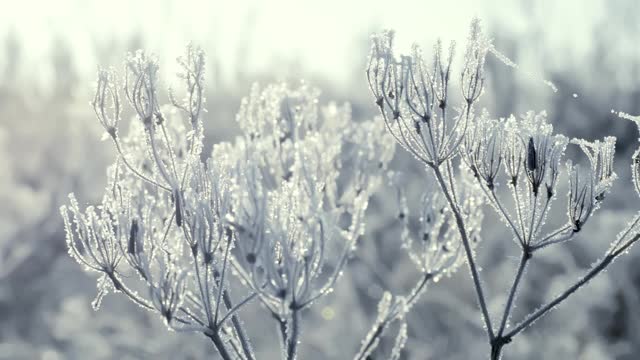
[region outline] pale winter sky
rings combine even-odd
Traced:
[[[637,1],[573,0],[528,0],[388,1],[336,0],[314,1],[288,0],[258,1],[227,0],[223,1],[125,0],[94,1],[80,0],[43,1],[27,0],[16,1],[0,0],[0,35],[17,34],[26,53],[29,72],[45,81],[48,77],[47,70],[37,66],[39,60],[49,55],[56,38],[70,45],[81,75],[93,76],[96,67],[95,44],[111,41],[125,41],[135,33],[142,33],[144,47],[161,55],[161,59],[171,60],[178,55],[186,42],[192,41],[206,48],[210,57],[215,56],[223,69],[232,71],[239,67],[258,72],[267,71],[276,64],[286,65],[295,62],[304,65],[305,71],[332,78],[337,84],[342,84],[363,60],[367,34],[385,28],[397,30],[399,49],[408,49],[410,42],[417,41],[426,46],[438,35],[463,42],[470,18],[478,15],[496,34],[507,33],[511,38],[535,39],[545,51],[532,56],[543,56],[548,67],[593,55],[592,34],[605,31],[613,32],[611,47],[616,59],[640,55],[637,44],[640,39],[640,6]],[[620,28],[633,33],[622,36],[615,34],[616,24],[634,24]],[[530,59],[531,67],[540,59]],[[275,69],[276,73],[287,69]],[[246,50],[243,44],[250,44]]]

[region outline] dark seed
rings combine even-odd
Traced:
[[[537,167],[536,161],[537,157],[536,155],[536,151],[533,138],[531,136],[529,139],[527,151],[527,166],[529,171],[534,171]]]

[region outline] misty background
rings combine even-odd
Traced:
[[[0,359],[210,359],[214,351],[204,338],[168,332],[162,322],[119,296],[109,295],[98,313],[89,307],[95,292],[95,280],[68,257],[58,209],[72,190],[84,204],[98,201],[106,184],[105,167],[116,157],[110,143],[100,141],[102,132],[90,105],[98,66],[121,68],[126,52],[141,48],[159,55],[163,87],[175,83],[176,59],[189,41],[207,51],[207,113],[203,116],[209,144],[231,139],[239,134],[234,118],[241,100],[253,82],[305,80],[322,90],[322,99],[352,103],[354,120],[362,120],[377,115],[364,75],[371,33],[390,28],[396,30],[397,52],[408,52],[412,41],[422,45],[427,55],[437,37],[457,41],[460,55],[472,16],[479,16],[498,49],[520,66],[516,70],[489,56],[487,90],[481,104],[496,118],[545,108],[556,130],[570,137],[593,139],[611,135],[618,137],[616,170],[620,176],[609,199],[576,241],[557,247],[532,263],[514,316],[524,315],[578,276],[597,258],[640,205],[630,180],[630,156],[639,143],[636,126],[611,112],[640,113],[640,4],[637,0],[399,1],[179,1],[175,0],[45,1],[26,0],[0,3]],[[382,291],[407,292],[418,275],[401,249],[393,189],[383,187],[371,201],[366,234],[335,292],[304,316],[303,359],[332,359],[355,352],[373,320]],[[635,249],[604,274],[523,335],[510,349],[513,359],[565,358],[570,359],[636,359],[640,351],[640,254]],[[430,287],[411,315],[406,359],[470,359],[486,352],[482,328],[466,269]],[[487,207],[482,245],[477,250],[492,309],[500,309],[517,263],[517,251],[505,228],[487,225],[498,221]],[[253,321],[261,316],[256,302],[242,315],[260,358],[276,358],[279,346],[270,323]],[[425,180],[424,170],[399,147],[392,168],[404,171],[410,199],[419,199]],[[555,83],[555,92],[544,80]],[[558,216],[564,215],[558,200]]]

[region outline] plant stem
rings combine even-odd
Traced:
[[[419,299],[429,281],[433,279],[434,276],[430,273],[425,273],[422,277],[420,281],[412,290],[406,301],[406,307],[411,308]]]
[[[287,349],[287,332],[286,321],[280,318],[280,316],[274,313],[272,313],[273,318],[277,321],[278,325],[281,343],[281,346],[282,354],[286,353]]]
[[[288,335],[287,346],[287,360],[293,360],[297,358],[298,343],[299,331],[299,310],[293,309],[291,313],[291,319],[287,323],[287,331]]]
[[[124,163],[129,170],[138,177],[143,180],[168,192],[171,192],[171,189],[144,175],[138,170],[127,160],[119,142],[116,138],[112,138],[115,144],[117,150]]]
[[[375,328],[372,335],[365,345],[364,344],[354,358],[354,359],[359,360],[364,359],[366,354],[368,354],[371,348],[384,333],[385,329],[389,325],[391,321],[387,321],[386,320],[379,323]],[[422,275],[422,278],[407,297],[406,306],[408,310],[417,302],[429,281],[433,279],[433,276],[430,272]],[[395,319],[399,314],[399,309],[396,309],[392,315],[387,318],[390,320]]]
[[[371,348],[376,342],[377,339],[382,336],[386,326],[388,325],[388,322],[383,321],[376,327],[374,332],[368,342],[363,346],[361,348],[354,358],[356,360],[361,360],[365,358],[365,354],[369,353]]]
[[[211,339],[222,358],[224,360],[232,360],[232,358],[224,345],[224,343],[217,332],[212,333],[214,334],[208,335],[207,336]]]
[[[529,326],[539,318],[551,310],[557,305],[566,299],[572,294],[584,285],[603,270],[610,264],[615,257],[613,254],[608,254],[582,278],[546,305],[542,307],[528,316],[519,324],[513,328],[510,332],[505,335],[505,337],[509,338],[514,336]]]
[[[502,340],[497,342],[494,341],[491,346],[491,350],[490,359],[493,360],[499,360],[501,357],[503,347],[506,345],[504,338],[500,337],[499,338],[495,338]]]
[[[503,347],[511,341],[511,337],[507,336],[503,336],[513,305],[518,289],[518,287],[527,264],[531,257],[531,250],[525,245],[522,250],[522,254],[516,275],[508,296],[501,322],[500,327],[495,337],[491,343],[491,360],[498,360],[500,359]]]
[[[491,360],[499,360],[502,348],[511,341],[513,337],[528,327],[538,319],[553,309],[587,283],[611,264],[615,258],[622,254],[632,245],[640,239],[640,234],[637,234],[621,246],[616,246],[607,253],[604,258],[597,263],[587,274],[553,300],[536,311],[530,314],[521,322],[505,335],[499,334],[497,338],[492,343],[492,347]],[[626,234],[620,238],[625,238]]]
[[[508,319],[510,315],[513,304],[518,290],[518,286],[520,282],[526,266],[528,262],[531,257],[531,253],[527,249],[523,249],[522,254],[517,272],[512,285],[504,311],[500,327],[497,334],[497,337],[501,337],[503,335]]]
[[[454,215],[464,249],[477,297],[478,302],[480,307],[487,332],[490,341],[493,341],[494,337],[493,330],[484,295],[479,275],[467,234],[464,220],[457,205],[453,200],[447,188],[446,183],[438,166],[431,166],[438,182]]]
[[[240,341],[244,354],[248,360],[254,360],[256,356],[254,356],[249,342],[248,337],[242,326],[239,319],[235,313],[231,317],[231,321]],[[227,290],[223,290],[222,297],[226,307],[228,311],[233,308],[233,304],[231,300],[230,296]]]

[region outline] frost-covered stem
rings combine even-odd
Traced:
[[[192,256],[194,260],[194,266],[196,273],[195,273],[200,294],[200,298],[204,307],[205,312],[207,317],[207,320],[210,326],[214,326],[215,322],[213,321],[212,312],[210,306],[209,297],[208,299],[209,294],[205,291],[201,279],[201,275],[197,253],[197,247],[192,247]],[[186,237],[188,238],[186,230],[183,229],[186,227],[182,227]]]
[[[231,322],[237,334],[241,344],[243,352],[248,360],[254,360],[255,358],[249,342],[248,337],[239,319],[235,313],[233,304],[231,300],[230,296],[227,290],[222,290],[222,298],[228,311],[234,311],[234,313],[231,317]]]
[[[228,258],[231,246],[232,236],[231,231],[227,231],[227,242],[222,267],[221,273],[218,286],[219,290],[217,296],[214,319],[214,323],[218,322],[220,306],[221,298],[224,291],[226,269],[228,265]],[[231,306],[231,302],[227,294],[228,301],[225,301],[225,305],[229,311],[234,306]]]
[[[363,345],[353,359],[358,360],[365,359],[367,354],[369,354],[371,347],[378,342],[378,340],[384,333],[385,328],[389,325],[390,321],[387,320],[393,319],[397,316],[400,309],[397,309],[393,314],[376,326],[372,334],[367,343]],[[417,285],[413,288],[406,301],[405,308],[410,309],[417,302],[430,280],[433,280],[433,274],[429,273],[425,273]]]
[[[115,273],[110,272],[106,274],[112,282],[116,290],[120,291],[128,297],[134,302],[146,309],[152,309],[152,306],[148,304],[148,302],[141,298],[130,290],[117,278]]]
[[[499,212],[502,216],[507,222],[522,245],[525,241],[521,238],[525,235],[520,234],[518,229],[509,216],[507,212],[500,201],[494,189],[490,189],[490,193],[480,184],[481,188],[489,200],[493,202],[496,206]]]
[[[413,289],[406,301],[405,307],[410,308],[417,302],[424,290],[429,281],[433,279],[433,274],[427,273],[423,275],[421,280]]]
[[[638,234],[624,245],[614,251],[608,252],[606,256],[583,277],[553,300],[528,316],[504,336],[504,338],[511,338],[529,326],[538,319],[544,315],[566,299],[575,292],[590,281],[594,277],[606,268],[618,256],[623,253],[626,249],[640,238],[640,234]]]
[[[232,338],[228,342],[228,343],[232,348],[236,356],[235,359],[244,359],[243,356],[242,351],[239,344],[235,341],[234,342]],[[220,328],[220,330],[225,336],[230,337],[233,335],[229,334],[228,330],[224,328]]]
[[[551,197],[547,197],[546,202],[545,200],[545,205],[540,215],[540,216],[539,220],[534,230],[533,235],[535,238],[539,234],[539,230],[542,225],[552,199]],[[529,238],[529,242],[533,241],[532,237],[530,240]]]
[[[153,129],[149,129],[149,141],[151,148],[151,152],[154,159],[157,167],[160,172],[161,176],[165,179],[166,182],[172,186],[177,186],[172,183],[172,179],[167,171],[164,163],[160,157],[157,147],[155,141],[156,143],[155,133]]]
[[[155,181],[144,175],[139,171],[127,160],[118,140],[115,138],[113,138],[114,143],[119,154],[127,168],[138,177],[154,186],[155,186],[166,191],[171,192],[170,188],[159,183]]]
[[[458,201],[455,188],[454,179],[451,162],[451,160],[447,160],[445,163],[446,168],[447,172],[447,176],[450,186],[453,199],[457,204],[457,200]]]
[[[531,252],[534,252],[544,248],[550,245],[566,241],[572,238],[575,234],[571,225],[566,225],[547,235],[540,241],[535,245],[530,248]],[[561,233],[565,232],[565,234]]]
[[[507,302],[505,306],[503,315],[499,329],[496,336],[501,337],[504,332],[506,325],[512,309],[514,300],[515,300],[518,289],[519,284],[522,278],[526,266],[531,257],[531,252],[527,249],[523,247],[522,254],[516,275],[508,296]]]
[[[171,143],[166,129],[165,122],[164,117],[160,125],[160,126],[167,148],[169,148],[169,154],[173,171],[175,178],[178,179],[178,172],[175,158],[173,150],[171,150]]]
[[[226,314],[218,321],[217,326],[221,326],[230,318],[242,307],[252,300],[258,296],[258,292],[253,292],[252,294],[248,296],[239,303],[235,304],[231,309],[227,311],[227,314]]]
[[[504,309],[500,327],[494,339],[491,343],[491,360],[499,360],[501,356],[502,350],[505,345],[511,342],[512,338],[509,336],[503,336],[505,329],[513,307],[513,303],[517,295],[518,287],[527,264],[532,255],[531,251],[526,244],[522,251],[522,255],[515,278],[509,293],[507,302]]]
[[[530,224],[528,238],[525,239],[525,244],[529,244],[532,242],[533,238],[532,239],[535,222],[537,206],[538,202],[538,198],[537,194],[535,195],[534,195],[532,207],[533,207]]]
[[[575,234],[575,233],[572,228],[569,228],[565,230],[565,234],[563,234],[552,240],[546,241],[548,242],[541,243],[531,247],[531,251],[534,252],[538,251],[551,245],[567,241],[572,238]]]
[[[613,245],[612,249],[617,249],[621,241],[626,238],[626,237],[632,229],[634,229],[640,220],[640,214],[638,214],[630,225],[628,225],[627,230],[623,231],[625,232],[619,236],[618,239]],[[632,242],[633,244],[635,238],[631,240],[624,246],[621,248],[627,248]]]
[[[517,221],[519,222],[521,229],[522,243],[524,244],[526,241],[525,236],[526,232],[524,222],[524,218],[522,213],[522,209],[520,196],[518,191],[517,190],[514,185],[513,190],[514,194],[516,211]]]
[[[446,182],[438,166],[431,166],[438,182],[456,220],[456,224],[458,228],[466,255],[468,265],[474,285],[478,301],[482,314],[488,336],[490,341],[493,341],[494,335],[489,314],[484,295],[477,268],[467,234],[464,220],[457,205],[453,200],[447,188]]]
[[[287,360],[293,360],[297,358],[298,345],[299,331],[299,310],[295,308],[291,310],[291,318],[286,322],[287,330]]]
[[[282,353],[283,357],[287,349],[287,328],[286,321],[279,316],[278,314],[274,313],[272,313],[273,318],[275,319],[278,324],[279,333],[280,337],[280,342]]]
[[[353,226],[353,231],[349,234],[347,242],[344,246],[342,252],[333,272],[329,279],[321,289],[316,294],[311,296],[305,301],[297,303],[296,304],[297,309],[304,309],[322,296],[333,290],[334,287],[338,279],[343,273],[343,269],[349,259],[349,256],[353,247],[353,244],[356,240],[358,236],[355,230],[359,229],[355,226]],[[362,218],[362,211],[360,211],[358,216]]]
[[[204,273],[205,277],[205,282],[204,280],[206,294],[210,294],[211,292],[209,285],[209,282],[210,266],[209,264],[205,264],[205,269]],[[210,310],[212,306],[211,303],[211,298],[209,295],[206,300],[208,303],[208,307]],[[217,316],[218,307],[218,303],[216,303],[216,312],[215,310],[216,316]],[[217,318],[218,317],[216,317],[213,322],[214,326],[217,322]],[[210,321],[210,316],[208,316],[208,320]]]
[[[388,321],[383,321],[376,327],[369,341],[363,346],[361,348],[354,358],[354,360],[362,360],[366,359],[366,354],[369,354],[371,352],[370,350],[373,345],[376,344],[378,338],[379,338],[383,335],[385,327],[388,325]]]
[[[493,342],[491,348],[490,360],[499,360],[501,357],[503,347],[510,341],[510,338],[508,342],[505,338],[501,337],[498,337],[494,340],[499,340]]]
[[[223,360],[232,360],[232,358],[226,348],[223,341],[218,333],[219,332],[214,332],[213,334],[207,335],[212,341],[213,343]]]

